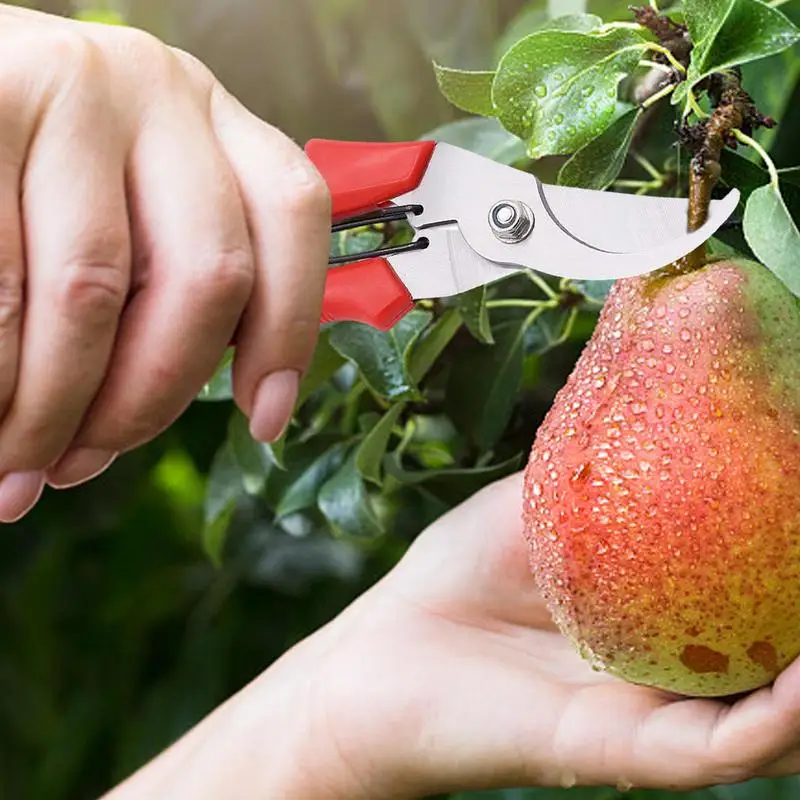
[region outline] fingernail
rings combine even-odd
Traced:
[[[299,391],[300,376],[296,370],[286,370],[271,374],[264,378],[256,389],[249,430],[254,439],[263,442],[272,442],[280,437],[290,422]]]
[[[117,454],[109,451],[86,448],[76,448],[66,453],[55,466],[48,470],[47,477],[47,484],[56,489],[68,489],[86,482],[102,474],[117,459]]]
[[[26,515],[36,504],[40,498],[45,484],[45,477],[43,472],[27,472],[23,473],[11,473],[0,479],[0,523],[12,523],[16,522]]]

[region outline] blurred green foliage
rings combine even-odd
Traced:
[[[76,491],[49,494],[32,515],[0,536],[0,797],[69,800],[96,796],[150,758],[294,644],[330,619],[395,564],[422,527],[479,487],[520,466],[537,428],[591,332],[608,287],[518,277],[453,301],[424,304],[388,335],[352,324],[326,329],[303,387],[303,403],[285,439],[270,448],[255,444],[230,401],[230,381],[225,365],[202,397],[166,435],[120,462],[104,477]],[[492,120],[467,118],[442,98],[430,61],[461,69],[493,69],[505,48],[561,10],[558,2],[526,3],[521,0],[407,0],[377,4],[362,0],[239,2],[123,0],[102,4],[38,3],[46,10],[125,19],[196,53],[254,110],[301,141],[313,135],[355,139],[411,139],[427,135],[472,149],[509,164],[530,168],[523,145]],[[795,166],[800,58],[795,50],[746,67],[746,84],[785,125],[763,137],[780,167]],[[800,782],[786,779],[692,793],[694,800],[765,800],[800,796]],[[654,114],[633,146],[661,169],[675,169],[670,117]],[[514,790],[456,796],[497,800],[612,800],[615,790],[570,790]],[[332,240],[332,251],[347,254],[407,235],[402,229],[365,230]],[[741,158],[731,163],[732,184],[754,188],[768,181],[760,167]],[[597,0],[582,8],[607,19],[626,19],[626,2]],[[566,158],[548,156],[534,165],[539,178],[554,182]],[[621,177],[641,180],[641,168],[629,158]],[[714,246],[747,248],[735,231]],[[634,792],[626,796],[662,800],[670,793]],[[582,3],[560,4],[571,13]]]

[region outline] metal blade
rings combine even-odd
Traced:
[[[636,253],[663,246],[687,235],[688,199],[630,195],[608,191],[600,192],[576,188],[540,184],[541,196],[554,221],[574,238],[592,248],[614,253]],[[736,207],[738,196],[728,194],[724,200],[711,201],[709,228],[716,229],[724,223]]]
[[[456,223],[426,230],[425,235],[430,241],[429,248],[387,258],[393,269],[406,286],[414,299],[448,298],[507,277],[521,269],[511,270],[483,258],[466,242]]]
[[[690,253],[713,235],[735,210],[740,194],[734,189],[722,200],[712,202],[710,218],[700,230],[688,234],[686,227],[687,200],[647,197],[543,185],[536,177],[450,145],[438,144],[420,188],[396,199],[397,204],[422,205],[423,213],[410,219],[413,226],[428,236],[442,224],[455,222],[468,246],[484,260],[511,269],[529,268],[559,277],[595,280],[629,277],[654,271]],[[513,244],[500,240],[489,223],[490,208],[504,201],[520,201],[530,208],[536,221],[532,232],[524,241]],[[458,259],[466,263],[467,256],[460,252]]]

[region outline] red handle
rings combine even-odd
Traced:
[[[307,155],[317,168],[327,183],[332,196],[334,218],[354,215],[370,210],[418,187],[423,178],[435,148],[435,142],[431,141],[403,143],[370,143],[348,142],[316,139],[308,142],[305,149]]]
[[[323,305],[322,322],[353,321],[361,322],[379,330],[386,331],[413,309],[414,302],[406,287],[395,274],[388,261],[382,258],[375,258],[330,269],[327,274]]]

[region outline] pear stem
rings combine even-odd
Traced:
[[[753,148],[758,154],[764,162],[769,172],[771,185],[775,190],[779,190],[779,173],[774,163],[764,148],[756,140],[737,129],[733,129],[733,133],[738,141]]]
[[[697,124],[683,127],[680,137],[693,153],[690,170],[688,230],[695,231],[707,222],[713,190],[721,176],[720,160],[724,149],[729,146],[734,148],[738,141],[755,147],[762,157],[766,155],[761,147],[748,134],[758,127],[771,127],[775,124],[773,120],[760,114],[748,93],[742,89],[740,73],[733,71],[711,75],[707,89],[713,110],[710,116],[704,114]],[[681,269],[692,270],[702,267],[706,262],[707,249],[705,244],[680,262]],[[776,177],[771,170],[771,178],[775,181]],[[771,164],[767,155],[766,164]]]
[[[685,66],[677,60],[671,51],[667,47],[651,42],[647,42],[645,48],[647,50],[658,53],[664,56],[679,74],[685,75],[687,71]]]
[[[502,299],[489,301],[485,304],[487,309],[514,308],[526,308],[530,309],[549,308],[555,308],[558,304],[554,301],[527,300],[521,299]]]
[[[530,280],[551,300],[557,300],[558,296],[548,284],[538,274],[531,270],[527,270],[526,273]]]

